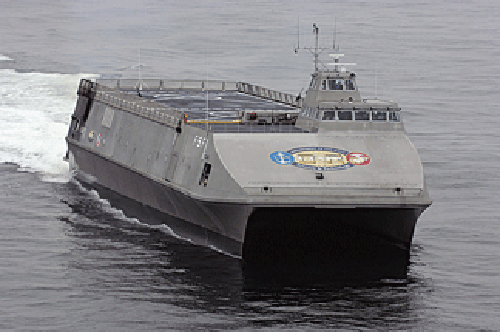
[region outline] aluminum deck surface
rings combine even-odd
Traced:
[[[257,124],[229,123],[234,120],[239,120],[241,111],[247,112],[267,110],[268,111],[287,111],[296,112],[301,111],[297,108],[293,107],[284,104],[235,91],[215,91],[181,90],[150,90],[141,92],[142,97],[185,112],[190,120],[201,120],[209,123],[189,123],[189,125],[209,130],[215,132],[258,133],[304,133],[305,131],[296,127],[292,124]],[[125,90],[125,92],[132,94],[137,94],[136,90]],[[224,121],[224,123],[212,123],[217,121]]]

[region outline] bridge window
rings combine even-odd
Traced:
[[[339,79],[329,79],[328,82],[328,86],[329,90],[343,90],[343,80]]]
[[[386,111],[373,111],[372,114],[372,120],[375,121],[386,121],[387,117],[387,115]]]
[[[355,90],[354,81],[350,79],[346,80],[345,79],[346,90]]]
[[[400,122],[400,112],[398,111],[390,111],[389,114],[389,121],[394,122]]]
[[[325,120],[334,120],[336,119],[335,115],[335,111],[331,110],[332,111],[324,111],[324,114],[322,119]]]
[[[341,120],[353,120],[352,111],[342,110],[340,111],[338,111],[338,119]]]
[[[360,110],[359,111],[355,111],[355,120],[368,121],[370,120],[370,116],[368,111],[364,111]]]

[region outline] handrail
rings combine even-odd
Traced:
[[[242,82],[238,82],[237,84],[239,92],[265,99],[271,100],[285,104],[291,106],[298,108],[302,108],[302,99],[297,96],[290,94],[277,91],[273,90],[260,86]]]
[[[205,91],[234,91],[281,103],[290,106],[298,108],[302,108],[302,99],[294,95],[273,90],[264,87],[243,82],[208,80],[174,80],[152,79],[145,79],[139,81],[135,79],[97,79],[96,83],[112,88],[123,90],[134,90],[138,89],[142,91],[180,90]]]
[[[138,89],[142,91],[177,90],[211,91],[238,91],[237,86],[238,82],[211,80],[174,80],[152,79],[144,79],[139,81],[135,79],[97,79],[96,83],[113,88],[124,90],[134,90]]]
[[[135,95],[117,90],[98,83],[94,83],[84,79],[82,79],[80,83],[79,92],[88,94],[90,91],[94,92],[94,99],[110,106],[126,110],[127,111],[166,125],[175,128],[179,127],[184,119],[184,112],[177,109],[160,104],[140,97]]]

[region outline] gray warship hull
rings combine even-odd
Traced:
[[[256,250],[262,258],[267,251],[276,254],[282,250],[281,256],[289,255],[294,250],[288,246],[295,246],[302,251],[306,247],[313,251],[312,247],[320,243],[323,249],[316,252],[325,252],[324,244],[333,251],[344,250],[360,243],[360,233],[366,232],[374,241],[362,244],[370,246],[368,250],[373,250],[372,242],[383,243],[402,250],[409,250],[417,220],[425,208],[420,206],[348,207],[344,204],[332,207],[312,207],[308,204],[301,205],[284,203],[280,205],[220,202],[213,202],[195,198],[174,188],[97,154],[68,141],[68,147],[78,166],[76,174],[77,179],[98,189],[105,188],[144,205],[159,212],[157,219],[163,214],[169,215],[165,223],[176,234],[197,244],[212,247],[241,258],[246,249],[248,259]],[[345,238],[346,230],[351,235],[356,233],[356,237]],[[300,254],[296,253],[292,256],[298,259]],[[158,219],[157,223],[162,224],[164,220]]]

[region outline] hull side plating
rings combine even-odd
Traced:
[[[203,202],[192,198],[169,186],[107,159],[70,143],[69,148],[77,166],[77,179],[97,188],[103,187],[179,220],[188,221],[187,227],[173,227],[174,232],[180,236],[191,240],[197,244],[212,246],[231,254],[241,257],[242,243],[247,219],[252,211],[251,207],[245,205]]]
[[[178,235],[200,245],[212,246],[235,256],[245,256],[250,260],[265,257],[268,253],[272,257],[289,255],[299,260],[302,255],[320,255],[327,257],[341,253],[343,257],[361,251],[369,252],[386,245],[408,251],[417,219],[424,208],[328,208],[258,207],[247,204],[205,202],[191,197],[162,183],[73,144],[69,143],[70,153],[77,169],[77,178],[97,188],[107,189],[157,211],[164,215],[166,224]],[[156,220],[157,224],[162,224],[164,220]]]

